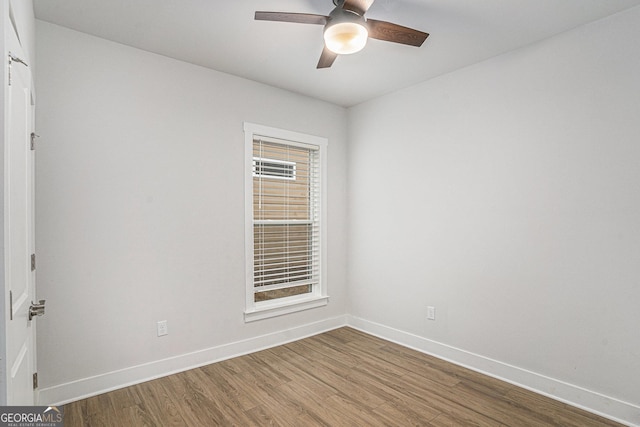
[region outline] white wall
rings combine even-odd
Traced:
[[[370,324],[435,341],[610,397],[631,404],[632,421],[640,424],[640,341],[638,337],[640,284],[640,6],[542,42],[352,108],[349,117],[349,271],[350,314]],[[426,305],[436,306],[437,321],[426,321]]]
[[[80,394],[136,380],[138,375],[157,375],[158,370],[146,370],[148,364],[204,350],[204,355],[157,365],[160,370],[182,369],[187,362],[221,354],[207,350],[229,345],[236,351],[255,349],[255,343],[270,344],[258,337],[296,338],[290,331],[313,323],[324,327],[337,317],[342,324],[346,310],[346,110],[340,107],[37,21],[38,86],[37,127],[40,138],[37,154],[37,206],[38,298],[47,298],[47,313],[38,326],[39,373],[45,399],[49,402],[75,398]],[[328,278],[329,306],[248,324],[243,321],[244,297],[244,120],[329,138],[328,179]],[[169,336],[156,338],[156,321],[168,320]],[[93,376],[102,376],[104,381],[91,383]]]

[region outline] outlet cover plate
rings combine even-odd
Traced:
[[[168,333],[168,327],[167,322],[166,320],[162,320],[157,322],[157,335],[158,337],[167,335]]]

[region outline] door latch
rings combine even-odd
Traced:
[[[40,300],[39,303],[34,303],[32,300],[31,305],[29,308],[29,314],[28,319],[31,321],[33,317],[37,316],[41,316],[45,314],[45,300]]]

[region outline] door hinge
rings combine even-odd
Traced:
[[[37,372],[33,374],[33,388],[34,390],[38,388],[38,376]]]
[[[41,137],[34,132],[31,133],[30,142],[30,150],[35,150],[35,139]]]
[[[31,271],[35,271],[36,267],[36,256],[35,254],[31,254]]]

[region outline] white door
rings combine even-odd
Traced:
[[[26,58],[13,30],[9,23],[6,42],[4,62],[9,68],[5,85],[4,207],[5,261],[5,298],[9,302],[6,322],[6,366],[7,405],[34,405],[35,341],[35,319],[29,320],[30,305],[35,298],[35,266],[31,256],[34,252],[34,153],[31,149],[31,141],[33,129],[33,103],[31,87],[31,72],[26,62]]]

